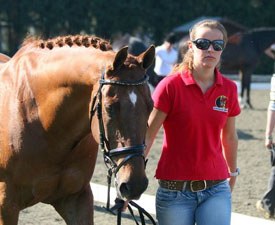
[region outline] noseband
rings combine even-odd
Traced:
[[[111,149],[109,142],[106,137],[102,115],[102,87],[105,85],[133,86],[138,86],[147,83],[149,77],[145,74],[144,78],[140,80],[136,81],[119,81],[107,79],[104,78],[105,72],[103,72],[100,80],[99,81],[100,85],[96,95],[94,97],[92,103],[90,115],[90,125],[93,116],[97,111],[97,115],[99,124],[100,145],[103,153],[104,161],[110,172],[109,173],[116,175],[120,168],[129,160],[134,157],[139,156],[144,157],[145,144],[138,144],[138,145],[122,147]],[[124,154],[127,155],[118,166],[112,158]]]

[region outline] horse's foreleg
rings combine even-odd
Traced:
[[[247,71],[243,74],[244,80],[244,86],[246,90],[246,102],[245,102],[247,106],[247,107],[252,109],[253,107],[251,103],[250,95],[251,85],[252,72],[248,71]]]
[[[244,75],[242,71],[239,71],[239,77],[241,89],[240,92],[241,101],[242,100],[244,96],[245,86],[245,80]]]
[[[253,106],[251,104],[250,98],[251,82],[252,72],[250,71],[242,71],[242,70],[239,72],[241,84],[241,91],[240,95],[241,99],[241,107],[244,108],[253,108]],[[246,90],[246,98],[244,102],[244,93]]]
[[[92,225],[94,224],[93,219],[93,195],[91,190],[90,185],[87,185],[81,192],[71,195],[59,200],[53,204],[52,204],[56,210],[61,216],[65,221],[67,225]]]
[[[0,225],[17,225],[18,221],[19,215],[20,210],[18,206],[14,201],[14,197],[16,193],[17,192],[12,192],[15,190],[10,190],[7,188],[7,184],[4,182],[0,182]]]
[[[239,71],[240,88],[240,92],[239,101],[241,108],[245,108],[246,107],[245,98],[244,100],[245,85],[245,81],[244,74],[242,70]]]
[[[0,210],[0,225],[17,225],[18,223],[19,213],[20,211],[16,209],[12,209],[15,207],[9,206],[4,206],[0,204],[1,209]]]
[[[252,74],[248,74],[246,75],[247,77],[247,85],[246,83],[247,87],[247,100],[246,101],[249,107],[252,108],[253,108],[253,107],[251,103],[250,95],[251,85],[251,80]]]

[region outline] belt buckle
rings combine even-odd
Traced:
[[[190,182],[190,188],[192,192],[195,192],[202,191],[206,190],[207,186],[206,180],[194,180]],[[200,184],[202,182],[203,182],[204,187],[200,187],[200,185],[196,187],[195,183]]]

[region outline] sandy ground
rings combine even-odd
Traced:
[[[254,110],[243,110],[241,114],[237,119],[237,127],[239,138],[238,165],[241,169],[241,174],[238,178],[233,194],[233,211],[242,214],[263,218],[263,214],[257,211],[255,207],[256,201],[260,199],[266,189],[270,170],[269,157],[269,153],[264,147],[264,136],[266,120],[266,111],[269,99],[269,90],[252,90],[252,103],[254,106]],[[64,225],[65,223],[53,209],[52,207],[44,204],[39,204],[21,211],[19,221],[19,225],[50,225]],[[160,152],[162,132],[160,132],[156,140],[150,155],[147,167],[147,173],[150,181],[150,185],[146,191],[146,194],[154,195],[158,184],[154,178],[154,173]],[[98,183],[106,185],[106,169],[103,163],[101,152],[99,152],[96,170],[92,182]],[[100,208],[96,206],[95,215],[95,223],[102,225],[102,216]],[[108,223],[112,225],[116,223]],[[130,224],[135,224],[131,222]]]

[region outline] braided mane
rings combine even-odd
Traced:
[[[45,48],[50,49],[50,50],[57,47],[70,46],[70,47],[74,46],[78,46],[93,47],[100,50],[105,51],[112,50],[112,48],[111,44],[107,41],[101,38],[95,36],[83,35],[70,35],[66,36],[58,36],[58,37],[46,40],[40,39],[33,37],[29,37],[24,40],[23,45],[24,46],[28,44],[33,44],[40,48],[44,49]]]

